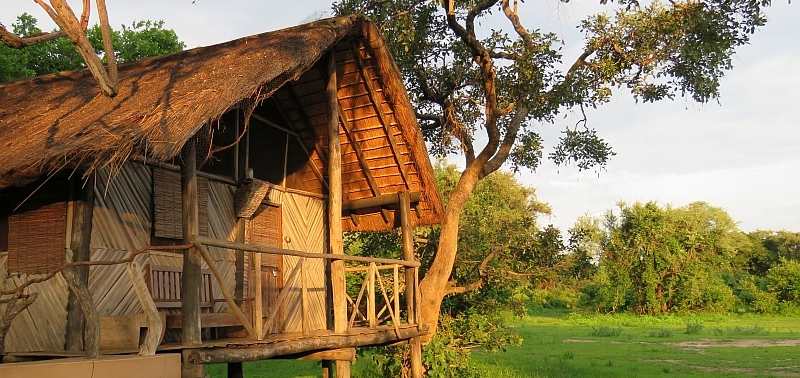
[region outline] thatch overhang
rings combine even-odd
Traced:
[[[361,15],[334,18],[119,66],[120,93],[114,98],[105,97],[87,70],[68,72],[20,80],[0,86],[0,189],[15,185],[23,185],[59,171],[77,169],[87,172],[106,166],[116,167],[134,156],[154,162],[167,162],[176,157],[185,143],[202,128],[232,109],[241,108],[248,114],[266,99],[275,102],[285,116],[286,127],[296,132],[309,153],[309,161],[325,176],[327,141],[324,136],[329,112],[325,103],[324,55],[332,51],[336,55],[345,202],[395,194],[403,190],[421,193],[412,220],[415,225],[428,225],[440,222],[443,206],[437,191],[430,161],[400,74],[376,27]],[[361,209],[358,216],[344,215],[343,225],[346,231],[371,231],[391,229],[397,221],[374,209]]]

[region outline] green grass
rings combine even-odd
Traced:
[[[800,318],[772,317],[749,315],[697,315],[650,317],[638,317],[630,315],[603,316],[571,314],[565,311],[552,311],[542,310],[536,314],[512,321],[512,327],[524,337],[523,345],[501,353],[473,352],[473,365],[485,371],[491,367],[504,370],[506,377],[534,377],[539,378],[584,377],[768,377],[800,375],[800,357],[797,346],[765,346],[779,340],[800,339],[793,329],[800,325]],[[747,343],[758,339],[756,346],[732,346]]]
[[[539,310],[534,314],[521,318],[510,319],[511,327],[524,338],[523,346],[510,348],[506,352],[496,353],[473,351],[472,363],[484,377],[512,378],[621,377],[765,377],[800,376],[800,357],[797,346],[765,346],[781,340],[800,340],[800,317],[772,317],[749,314],[737,315],[706,314],[653,317],[640,317],[626,314],[610,316],[574,314],[566,310]],[[319,362],[313,361],[270,360],[244,364],[245,377],[289,377],[296,378],[319,377],[321,369]],[[210,365],[206,371],[214,378],[226,376],[224,365]],[[368,359],[362,359],[353,366],[354,371],[362,370]],[[732,344],[755,343],[744,347]]]

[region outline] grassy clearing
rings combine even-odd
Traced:
[[[473,352],[473,363],[485,377],[514,378],[617,377],[800,377],[800,317],[770,317],[747,314],[741,315],[723,315],[709,314],[654,317],[641,317],[630,315],[605,316],[573,314],[565,310],[541,310],[531,315],[511,320],[512,327],[525,338],[523,345],[501,353]],[[309,361],[270,360],[244,364],[245,377],[288,377],[297,378],[320,377],[320,362]],[[211,377],[226,377],[225,365],[210,365],[207,370]],[[355,371],[362,370],[360,364],[370,363],[366,358],[352,366]]]
[[[477,350],[473,355],[473,363],[481,369],[490,373],[495,369],[501,369],[507,377],[698,377],[755,377],[800,376],[800,356],[798,352],[800,341],[800,319],[794,318],[745,315],[706,315],[651,317],[639,317],[627,315],[603,316],[571,314],[566,311],[543,311],[512,322],[515,330],[523,336],[524,342],[520,348],[510,348],[506,353],[484,353]]]

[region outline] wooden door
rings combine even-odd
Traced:
[[[256,245],[280,248],[282,232],[281,227],[281,207],[268,204],[262,204],[253,216],[251,223],[251,242]],[[268,317],[270,312],[275,304],[283,284],[282,260],[280,255],[262,254],[260,267],[253,267],[261,270],[261,302],[262,306],[261,321]],[[282,328],[282,318],[281,313],[275,320],[276,325],[272,327],[272,333],[280,332]]]

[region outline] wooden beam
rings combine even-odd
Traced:
[[[381,196],[380,189],[372,173],[364,155],[363,151],[354,136],[350,122],[347,118],[342,109],[340,100],[338,109],[339,117],[341,121],[344,132],[357,157],[357,159],[372,192],[374,196]],[[385,212],[381,212],[385,222],[388,223],[390,220],[389,215]],[[354,221],[357,227],[357,221]]]
[[[186,349],[186,360],[191,364],[207,364],[258,361],[284,355],[300,353],[319,350],[378,345],[382,345],[423,335],[428,332],[412,328],[401,328],[399,337],[393,332],[378,332],[346,334],[310,338],[293,342],[268,344],[251,347],[227,348],[210,348]]]
[[[378,196],[344,202],[342,205],[342,210],[349,211],[367,208],[392,205],[396,205],[400,203],[398,194],[394,193],[392,194],[386,194]],[[419,202],[421,199],[421,192],[410,192],[409,195],[410,202]]]
[[[271,96],[279,113],[283,119],[296,136],[298,143],[306,155],[309,159],[309,163],[313,171],[320,180],[325,188],[329,187],[326,180],[325,180],[320,168],[314,163],[312,154],[306,147],[304,142],[297,132],[295,132],[290,121],[281,108],[274,96]],[[323,161],[322,156],[316,144],[315,133],[314,135],[313,130],[307,133],[309,133],[313,142],[314,152],[317,153],[317,157],[322,163]],[[311,127],[310,124],[306,124],[307,129]],[[288,92],[292,92],[289,88]],[[299,104],[298,100],[295,104]],[[294,93],[290,93],[291,96]],[[295,106],[301,106],[300,104]]]
[[[391,149],[399,170],[404,180],[406,188],[410,189],[410,181],[400,156],[399,150],[393,138],[390,127],[390,123],[387,117],[384,113],[379,100],[376,94],[377,92],[373,85],[373,79],[364,64],[360,50],[354,41],[352,45],[354,56],[359,69],[362,74],[368,94],[382,125],[387,137]]]
[[[231,249],[240,249],[246,251],[252,252],[274,254],[310,258],[324,259],[338,261],[355,261],[368,263],[397,264],[408,267],[418,267],[422,265],[419,262],[381,258],[347,255],[343,254],[313,253],[263,246],[259,246],[200,236],[197,236],[195,242],[205,245]]]
[[[341,103],[339,103],[338,111],[344,132],[354,151],[371,190],[374,196],[380,196],[380,189],[370,170],[369,166],[365,158],[363,151],[360,146],[353,133],[350,121],[348,120],[341,107]]]
[[[82,187],[78,195],[73,201],[72,232],[70,243],[70,248],[72,252],[72,261],[90,261],[90,248],[93,214],[95,177],[93,173]],[[70,291],[68,299],[67,309],[66,342],[65,350],[72,351],[81,351],[84,345],[83,338],[85,325],[84,316],[76,294]],[[88,286],[88,266],[75,267],[76,279]]]
[[[126,264],[126,271],[132,283],[133,287],[143,311],[146,317],[148,326],[144,341],[139,349],[139,356],[150,356],[154,355],[158,346],[161,342],[162,332],[164,325],[161,321],[161,317],[150,294],[138,263],[134,261]]]
[[[327,136],[317,136],[316,131],[300,99],[296,93],[292,84],[290,82],[289,84],[287,92],[292,102],[296,107],[301,119],[301,123],[306,127],[306,131],[309,135],[311,141],[316,141]],[[324,161],[327,157],[324,151],[319,143],[313,142],[314,149],[321,161]],[[338,121],[337,123],[337,131],[338,129]]]
[[[327,137],[329,142],[328,166],[329,188],[328,215],[330,253],[344,256],[343,243],[342,218],[342,207],[343,193],[341,151],[339,127],[339,104],[338,95],[337,68],[334,51],[329,51],[327,57],[327,83],[326,90],[328,101],[328,133]],[[344,333],[347,328],[347,311],[345,274],[343,260],[331,261],[331,282],[333,301],[334,333]],[[350,361],[336,360],[336,378],[350,378]]]
[[[296,137],[299,136],[297,133],[278,124],[254,112],[251,115],[251,117],[267,125],[279,130]]]
[[[355,348],[342,348],[336,349],[328,350],[306,354],[297,358],[297,359],[302,360],[339,360],[356,361],[356,353]]]
[[[406,191],[399,192],[400,206],[400,218],[402,241],[403,256],[406,261],[415,261],[413,243],[413,230],[411,226],[410,209],[411,203],[410,194]],[[417,282],[417,268],[405,269],[406,295],[406,302],[409,324],[417,324],[418,320],[416,307],[419,305],[416,300],[418,287]],[[415,338],[410,341],[412,378],[422,378],[423,370],[421,360],[421,344],[419,338]]]
[[[201,266],[201,256],[197,248],[193,247],[184,252],[183,267],[181,279],[181,312],[183,319],[181,338],[183,346],[197,345],[201,343],[200,296],[200,289],[202,285]],[[181,185],[182,189],[183,229],[183,244],[195,243],[196,238],[199,234],[199,224],[197,186],[196,151],[196,137],[192,137],[184,146],[182,154]]]

